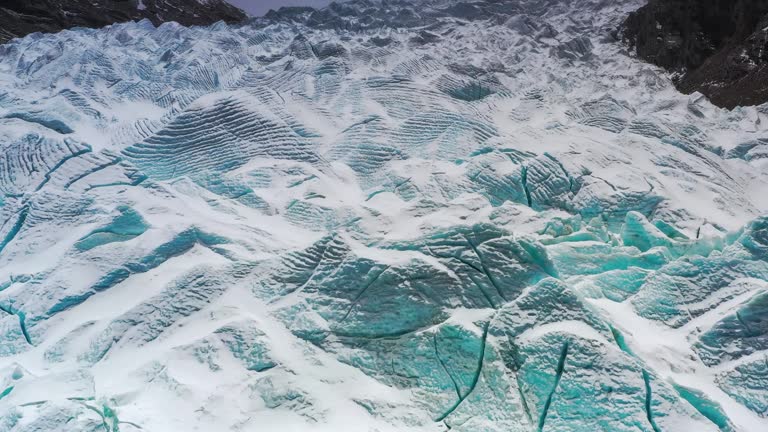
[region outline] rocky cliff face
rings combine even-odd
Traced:
[[[768,0],[711,1],[707,0],[651,0],[648,4],[630,15],[624,23],[622,37],[634,47],[639,57],[679,74],[675,84],[681,91],[688,93],[699,91],[708,96],[714,104],[731,109],[736,106],[755,105],[768,101]]]
[[[207,25],[218,21],[235,22],[245,19],[246,15],[239,9],[222,0],[4,0],[0,6],[0,43],[35,32],[54,32],[73,27],[87,27],[96,28],[119,22],[148,19],[156,25],[169,21],[175,21],[185,25]]]

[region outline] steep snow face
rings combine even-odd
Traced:
[[[468,3],[434,2],[415,8],[405,3],[355,2],[325,13],[359,23],[372,7],[423,18],[424,27],[313,26],[306,16],[200,28],[144,22],[26,37],[0,48],[0,431],[104,430],[111,431],[446,431],[768,431],[766,370],[768,283],[767,107],[720,111],[701,97],[680,95],[660,71],[626,56],[610,34],[637,2],[579,0],[526,9],[507,2]]]

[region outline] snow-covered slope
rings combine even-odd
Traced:
[[[768,258],[768,111],[764,106],[724,111],[697,96],[681,96],[659,70],[628,57],[611,35],[637,1],[555,0],[547,2],[408,3],[361,1],[326,10],[321,17],[278,15],[245,25],[193,28],[144,22],[26,37],[0,48],[0,431],[607,431],[756,431],[767,430]],[[388,12],[408,23],[368,22]]]

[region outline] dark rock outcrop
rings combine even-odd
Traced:
[[[623,26],[623,38],[636,50],[638,57],[676,73],[676,85],[682,92],[689,93],[696,91],[703,93],[715,104],[729,109],[738,106],[756,105],[768,102],[768,0],[650,0],[647,5],[630,14]]]
[[[0,43],[35,32],[55,32],[74,27],[85,27],[96,28],[114,23],[147,19],[156,25],[169,21],[175,21],[185,25],[208,25],[218,21],[237,22],[246,19],[245,13],[223,0],[36,0],[3,0],[0,4]]]

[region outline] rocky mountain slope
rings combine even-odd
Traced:
[[[630,56],[613,35],[639,0],[355,0],[323,10],[287,9],[244,24],[195,27],[145,21],[20,38],[0,46],[0,432],[102,431],[492,432],[755,432],[768,430],[768,195],[768,105],[722,110],[700,96],[683,96],[660,69]]]
[[[4,0],[0,5],[0,43],[4,43],[13,38],[36,32],[54,32],[74,27],[98,28],[114,23],[147,19],[156,25],[170,21],[175,21],[185,25],[208,25],[218,21],[235,22],[243,20],[246,16],[242,11],[223,0],[45,0]]]
[[[677,87],[685,93],[702,92],[716,105],[729,108],[737,106],[758,105],[768,101],[768,0],[713,1],[705,0],[650,0],[647,5],[630,14],[623,26],[623,36],[633,47],[640,58],[679,74],[676,80]]]

